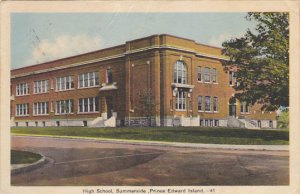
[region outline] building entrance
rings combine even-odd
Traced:
[[[234,104],[230,104],[229,107],[229,116],[234,117],[236,117],[236,105]]]
[[[107,115],[107,119],[111,117],[113,112],[113,109],[112,96],[107,96],[105,97],[106,99],[106,105]]]

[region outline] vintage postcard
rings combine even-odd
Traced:
[[[3,1],[1,5],[1,68],[0,74],[1,172],[1,193],[64,193],[85,194],[108,193],[119,194],[145,193],[149,194],[174,193],[214,194],[233,193],[299,193],[299,147],[299,80],[300,73],[299,48],[299,1],[215,1],[211,2],[193,1],[40,1],[33,2],[21,1]]]

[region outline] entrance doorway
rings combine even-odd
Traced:
[[[107,96],[105,97],[106,101],[106,105],[107,115],[107,119],[108,119],[112,116],[113,110],[112,96]]]
[[[229,103],[229,116],[234,117],[236,117],[236,99],[237,98],[234,97],[230,98]]]

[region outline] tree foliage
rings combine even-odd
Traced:
[[[288,13],[277,12],[273,13],[266,12],[262,13],[254,12],[247,13],[246,19],[250,21],[255,21],[257,25],[254,32],[248,29],[246,33],[240,38],[234,38],[223,43],[223,53],[229,57],[229,60],[223,62],[224,69],[227,70],[237,67],[236,79],[239,84],[234,88],[238,91],[236,97],[240,100],[245,101],[252,104],[257,103],[263,104],[262,109],[270,110],[274,110],[281,106],[289,106],[289,20]]]
[[[282,112],[281,112],[279,117],[278,120],[278,127],[281,128],[285,129],[289,129],[289,112],[290,111],[286,110]]]

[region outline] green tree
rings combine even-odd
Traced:
[[[273,13],[266,12],[262,13],[254,12],[249,12],[246,17],[247,20],[256,22],[256,27],[253,33],[249,28],[244,36],[226,41],[221,45],[224,46],[223,53],[229,57],[229,60],[223,62],[224,69],[227,71],[236,67],[237,67],[236,78],[238,83],[234,88],[238,91],[236,95],[238,99],[252,104],[257,103],[263,104],[262,109],[269,110],[274,110],[281,106],[289,107],[289,17],[288,13],[279,12]]]
[[[288,110],[284,110],[284,111],[280,113],[278,120],[278,126],[279,128],[288,129],[289,127],[289,112]]]

